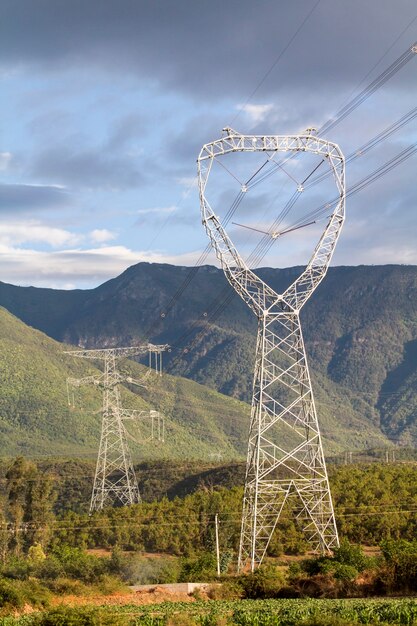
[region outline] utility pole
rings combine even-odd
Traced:
[[[345,192],[344,158],[338,146],[311,133],[289,136],[243,135],[227,127],[221,138],[203,146],[197,161],[202,222],[228,281],[257,317],[258,329],[252,402],[238,566],[240,572],[248,563],[252,571],[261,564],[285,504],[290,497],[298,504],[297,519],[304,520],[303,529],[314,550],[323,553],[330,553],[339,543],[326,467],[299,315],[302,308],[325,276],[344,222]],[[282,294],[278,294],[252,271],[237,250],[208,201],[206,191],[214,161],[223,163],[228,154],[262,152],[272,161],[277,153],[308,153],[316,155],[329,165],[338,194],[333,211],[305,270]],[[240,186],[239,194],[247,193],[250,188],[231,173]],[[266,233],[265,238],[275,239],[293,228],[286,231]],[[298,183],[294,193],[302,193],[303,185]]]
[[[91,384],[101,387],[103,393],[102,416],[102,428],[90,506],[90,513],[112,504],[127,505],[139,503],[141,499],[131,456],[127,441],[128,436],[134,439],[126,429],[125,422],[130,420],[139,423],[148,422],[149,440],[155,439],[164,441],[164,418],[157,410],[146,411],[128,410],[122,408],[119,385],[123,382],[145,386],[146,375],[140,380],[122,376],[117,369],[117,362],[124,358],[146,354],[154,354],[157,374],[161,373],[158,358],[168,346],[148,344],[147,345],[122,348],[79,350],[65,352],[75,357],[96,360],[103,360],[105,369],[101,376],[88,376],[81,379],[67,378],[67,385],[76,387]]]
[[[217,576],[220,577],[221,574],[220,569],[220,559],[219,540],[219,536],[218,519],[218,515],[216,512],[215,517],[215,531],[216,551],[217,572]]]

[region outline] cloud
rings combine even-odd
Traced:
[[[61,71],[69,67],[94,67],[114,76],[129,74],[140,80],[147,79],[173,89],[184,91],[213,100],[242,94],[242,86],[258,86],[269,69],[271,73],[262,85],[262,92],[282,93],[282,86],[297,85],[302,80],[305,86],[314,87],[319,79],[331,88],[347,82],[360,80],[365,72],[364,59],[369,60],[369,68],[386,52],[387,43],[380,33],[392,32],[392,40],[415,15],[415,0],[397,0],[394,11],[391,0],[380,0],[377,4],[354,1],[347,3],[321,1],[293,41],[290,40],[312,9],[310,0],[290,3],[242,0],[237,11],[235,3],[218,0],[203,3],[189,0],[148,2],[129,0],[91,0],[87,3],[76,0],[45,0],[41,3],[5,0],[7,7],[1,24],[0,39],[0,55],[5,70],[26,66]],[[407,38],[403,38],[400,45],[405,48]]]
[[[165,255],[164,244],[171,250],[189,249],[204,236],[198,218],[198,200],[195,161],[202,145],[218,138],[226,124],[245,134],[287,134],[320,125],[402,53],[413,39],[411,28],[390,47],[415,14],[415,0],[381,0],[377,3],[321,1],[296,38],[290,40],[314,5],[308,0],[281,2],[242,0],[237,11],[235,3],[213,0],[209,4],[190,0],[167,1],[105,0],[42,0],[36,3],[25,0],[5,0],[5,17],[0,24],[0,74],[3,67],[11,98],[4,121],[6,133],[0,164],[10,185],[0,185],[0,213],[36,216],[42,211],[53,209],[57,232],[41,232],[41,223],[32,223],[32,239],[21,231],[3,232],[3,253],[10,276],[27,284],[30,276],[44,284],[79,284],[90,285],[113,275],[141,259],[191,264],[200,254]],[[414,169],[404,165],[402,179],[389,177],[381,183],[381,192],[355,212],[349,198],[348,219],[358,225],[355,233],[344,232],[337,250],[342,259],[364,262],[381,254],[380,262],[411,257],[415,232],[404,218],[415,212]],[[328,136],[348,154],[414,105],[411,82],[417,56]],[[277,183],[275,205],[259,195],[247,194],[234,219],[245,224],[271,223],[284,201],[275,176],[267,191]],[[291,238],[295,246],[276,245],[284,254],[269,257],[289,266],[310,249],[303,231]],[[348,185],[366,174],[373,166],[374,153],[347,166]],[[162,250],[147,253],[127,248],[134,235],[152,248],[156,240]],[[212,202],[218,198],[221,216],[235,198],[217,186]],[[239,250],[248,238],[255,246],[256,234],[235,229]],[[131,233],[122,225],[126,215],[145,226]],[[381,145],[375,161],[388,159],[393,140]],[[77,224],[83,235],[70,233],[63,218]],[[378,224],[378,245],[365,243]],[[404,126],[402,140],[412,142],[412,132]],[[407,198],[407,202],[383,204],[387,198]],[[399,223],[406,232],[402,236],[393,223]],[[41,184],[17,184],[22,180]],[[354,219],[365,214],[364,223]],[[117,235],[118,246],[110,245]]]
[[[177,206],[173,205],[172,206],[164,207],[147,208],[138,210],[137,213],[138,217],[134,224],[136,226],[154,225],[159,224],[162,222],[166,223],[170,218],[173,215],[177,213]],[[176,215],[177,221],[178,221],[177,215]]]
[[[0,171],[3,171],[8,169],[10,163],[12,158],[12,154],[9,152],[0,152]]]
[[[157,214],[166,214],[173,213],[177,208],[176,206],[172,205],[173,206],[150,208],[140,209],[136,212],[140,215]]]
[[[107,242],[116,238],[116,234],[106,229],[94,229],[90,234],[90,238],[93,243],[103,243]]]
[[[5,213],[12,213],[17,210],[19,211],[44,209],[66,206],[70,203],[71,197],[70,193],[64,188],[60,186],[48,185],[22,184],[0,184],[0,212]]]
[[[180,177],[175,180],[178,184],[187,188],[193,188],[193,187],[197,188],[198,186],[198,178],[199,177],[196,176],[192,177]]]
[[[255,124],[263,121],[267,115],[269,113],[273,110],[274,104],[249,104],[241,104],[236,107],[238,110],[243,111],[248,115],[251,121]]]
[[[139,187],[144,181],[143,172],[136,167],[132,158],[122,155],[118,155],[108,150],[98,148],[79,150],[65,146],[57,146],[42,152],[35,157],[31,170],[32,176],[43,178],[65,185],[73,185],[78,188],[112,190]]]
[[[50,227],[32,220],[31,221],[12,223],[0,223],[0,244],[7,247],[21,245],[27,243],[37,243],[46,244],[53,247],[59,247],[73,245],[77,244],[80,240],[80,236],[61,228]]]
[[[55,251],[41,251],[4,245],[0,245],[1,280],[13,284],[67,288],[75,284],[79,287],[93,287],[119,274],[132,265],[142,261],[192,266],[200,255],[199,251],[177,256],[158,251],[136,251],[123,246],[109,246],[84,250],[80,249],[75,249]]]

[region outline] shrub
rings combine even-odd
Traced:
[[[322,598],[338,598],[340,586],[331,574],[315,574],[315,575],[303,578],[299,578],[294,584],[294,588],[299,597]]]
[[[9,578],[16,580],[25,580],[29,577],[31,569],[30,563],[25,559],[15,558],[11,558],[2,568],[2,574],[4,577]]]
[[[392,540],[387,540],[380,545],[387,565],[386,572],[386,578],[387,588],[391,587],[394,590],[410,590],[414,591],[417,587],[417,541],[410,542],[403,540],[396,541]]]
[[[285,585],[285,579],[282,573],[275,566],[266,565],[258,568],[255,572],[241,577],[240,581],[242,586],[245,598],[272,598],[276,597],[279,591]]]
[[[172,558],[145,558],[132,555],[127,558],[124,565],[119,574],[124,582],[131,584],[155,584],[174,583],[178,581],[180,570],[180,565],[178,559]]]
[[[28,559],[32,564],[36,564],[40,563],[46,559],[46,556],[42,547],[40,543],[36,543],[31,546],[30,547],[28,551]]]
[[[217,600],[233,600],[243,598],[244,592],[240,579],[229,579],[219,584],[214,585],[208,588],[207,594],[210,599]]]
[[[35,579],[29,579],[28,581],[20,582],[19,584],[26,604],[30,604],[31,606],[39,608],[43,608],[48,606],[50,601],[51,595],[48,589],[39,581]]]
[[[0,607],[3,608],[7,607],[22,608],[25,604],[29,604],[35,607],[43,607],[48,606],[50,598],[49,591],[38,582],[40,581],[32,580],[25,581],[0,579]]]
[[[215,579],[217,574],[216,564],[216,560],[213,554],[209,553],[206,553],[195,559],[183,559],[181,569],[179,576],[179,582],[203,582]]]
[[[360,545],[352,544],[346,539],[343,539],[340,544],[339,548],[335,548],[333,559],[339,563],[354,567],[359,572],[363,571],[366,567],[367,563],[367,559]]]
[[[118,612],[117,618],[114,613],[100,609],[88,607],[78,608],[71,608],[61,606],[35,617],[32,622],[32,626],[113,626],[116,624],[119,626],[127,626],[129,623],[129,617]]]
[[[33,571],[35,576],[42,579],[50,580],[54,580],[58,578],[63,577],[65,572],[64,567],[60,561],[54,556],[49,556],[44,560],[36,564]]]
[[[225,551],[221,554],[220,559],[220,572],[223,574],[227,572],[229,566],[233,560],[233,556],[234,556],[232,551]]]
[[[15,582],[11,582],[10,580],[0,579],[0,607],[3,608],[5,607],[22,608],[25,603],[25,598],[19,584]]]
[[[300,563],[296,562],[292,562],[288,567],[287,574],[287,578],[289,583],[291,583],[300,577],[303,573],[305,571]]]
[[[340,563],[337,563],[334,572],[334,578],[341,581],[353,581],[357,578],[359,571],[353,566]]]
[[[100,579],[96,586],[102,594],[109,595],[116,593],[121,593],[129,591],[128,587],[117,577],[106,574],[103,574]]]
[[[71,579],[63,577],[60,577],[55,579],[48,579],[45,584],[47,585],[48,589],[57,594],[68,595],[87,595],[90,590],[85,584],[78,580]]]
[[[113,574],[122,575],[129,563],[132,557],[126,557],[122,551],[119,546],[115,546],[111,552],[111,556],[109,560],[107,566],[109,573]]]
[[[105,573],[107,567],[107,563],[105,559],[101,559],[93,555],[88,554],[80,548],[75,548],[65,545],[56,549],[54,555],[63,568],[65,575],[88,583],[97,582],[101,575]]]

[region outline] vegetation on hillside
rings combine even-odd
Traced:
[[[358,466],[334,466],[330,474],[341,544],[332,556],[312,557],[290,510],[286,510],[273,537],[265,563],[256,573],[236,576],[235,563],[240,531],[241,487],[226,488],[218,484],[201,484],[202,488],[182,497],[167,497],[128,507],[106,509],[91,516],[74,510],[57,510],[56,502],[69,497],[68,484],[59,480],[59,463],[55,460],[49,467],[18,457],[8,466],[1,483],[2,515],[0,522],[0,613],[7,614],[28,604],[41,610],[33,624],[54,623],[36,620],[57,619],[56,608],[45,612],[53,596],[71,595],[108,594],[122,591],[126,584],[155,584],[188,581],[216,581],[214,516],[218,514],[220,523],[221,587],[212,587],[211,598],[339,598],[412,593],[417,586],[417,479],[414,464],[374,464]],[[414,616],[411,605],[367,605],[367,614],[401,623],[405,615]],[[79,610],[62,609],[62,624],[77,624],[77,619],[110,619],[111,612],[103,614],[92,609]],[[349,617],[346,605],[340,605],[339,617],[364,623],[365,605],[351,604],[356,607]],[[162,472],[153,474],[154,490],[162,493],[167,484]],[[372,556],[367,556],[357,542],[380,547]],[[185,468],[171,468],[179,486]],[[232,479],[224,466],[219,476],[224,482]],[[234,619],[240,623],[241,605],[235,605]],[[290,562],[283,558],[283,553],[303,556]],[[162,612],[160,624],[168,624],[169,615]],[[314,615],[306,603],[304,617]],[[104,621],[81,621],[82,624],[108,623]],[[146,611],[141,608],[135,614],[145,618]],[[241,466],[233,469],[236,478]]]
[[[416,438],[417,378],[415,355],[417,336],[417,268],[409,266],[369,266],[332,268],[302,313],[305,336],[323,430],[333,451],[344,448],[357,449],[380,445],[388,438],[410,445]],[[249,401],[251,394],[256,319],[236,294],[218,316],[210,318],[211,305],[225,286],[224,273],[213,267],[201,267],[182,298],[175,298],[191,269],[158,264],[141,263],[128,269],[120,276],[92,290],[67,292],[53,290],[16,287],[0,283],[0,303],[26,322],[60,340],[89,346],[126,345],[139,341],[169,342],[173,351],[165,356],[169,372],[190,378],[231,396]],[[259,269],[259,275],[280,292],[294,278],[301,268],[281,269]]]
[[[191,468],[180,464],[177,470],[174,461],[157,472],[148,467],[144,474],[149,477],[148,500],[134,506],[106,509],[91,516],[87,514],[91,483],[82,475],[78,477],[78,484],[83,484],[83,491],[77,488],[77,477],[72,488],[64,464],[60,468],[57,462],[46,465],[44,461],[38,465],[19,456],[10,465],[0,483],[3,503],[3,552],[22,553],[35,541],[41,541],[44,549],[56,544],[65,544],[79,548],[112,548],[117,546],[124,550],[152,552],[156,551],[182,557],[191,557],[212,550],[214,539],[214,515],[219,514],[221,547],[223,553],[236,553],[239,539],[242,490],[242,465],[214,469],[196,473],[194,481],[185,482],[181,477]],[[339,531],[342,537],[370,545],[377,545],[388,539],[412,541],[417,534],[417,482],[415,464],[388,464],[374,463],[369,465],[332,467],[330,474],[331,486]],[[278,556],[283,553],[303,554],[308,547],[300,530],[295,524],[291,510],[286,508],[270,546],[270,556]],[[167,480],[166,475],[170,471],[172,476]],[[221,481],[225,484],[236,486],[223,487]]]
[[[101,399],[100,391],[91,385],[79,388],[67,398],[66,377],[78,378],[92,374],[99,375],[99,365],[74,358],[63,352],[68,348],[24,324],[5,310],[0,308],[0,448],[4,454],[49,455],[95,456],[99,439]],[[152,376],[146,389],[128,384],[122,388],[123,405],[127,408],[160,410],[165,416],[165,443],[149,442],[138,424],[129,423],[132,439],[130,444],[135,459],[189,458],[211,460],[221,459],[226,460],[244,458],[250,407],[236,399],[220,394],[214,390],[186,379],[164,374],[163,378]],[[357,449],[387,445],[387,439],[376,426],[350,413],[349,407],[340,397],[329,379],[318,372],[315,382],[322,381],[318,388],[319,409],[326,453],[334,453],[346,448]],[[131,360],[124,360],[120,365],[122,372],[134,378],[143,377],[143,366]],[[247,367],[247,359],[241,357],[239,368]],[[225,366],[226,376],[233,363],[230,359]],[[324,404],[319,399],[325,396]]]
[[[100,375],[99,365],[63,353],[70,348],[27,326],[4,309],[0,309],[0,448],[2,456],[22,453],[30,456],[39,455],[66,454],[76,457],[88,456],[92,458],[96,455],[101,427],[101,407],[102,399],[99,389],[91,385],[75,389],[74,395],[67,396],[66,377],[79,378],[90,375]],[[238,400],[224,396],[213,390],[188,380],[166,375],[162,378],[152,374],[147,389],[128,384],[122,388],[122,401],[125,408],[161,410],[165,417],[165,443],[149,442],[139,424],[129,422],[129,430],[133,438],[130,444],[134,458],[190,458],[210,460],[212,455],[226,459],[240,458],[244,455],[249,407]],[[130,360],[120,362],[121,372],[136,379],[143,377],[144,367]]]

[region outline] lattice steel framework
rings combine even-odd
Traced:
[[[258,318],[258,329],[252,402],[238,567],[240,571],[249,565],[252,571],[261,564],[285,504],[290,504],[314,550],[324,553],[332,551],[339,543],[317,416],[299,316],[300,310],[325,276],[344,221],[345,211],[345,181],[344,158],[338,146],[311,134],[288,136],[254,136],[242,135],[228,128],[222,138],[203,146],[197,161],[202,220],[213,247],[229,282]],[[282,294],[278,294],[265,283],[245,264],[206,198],[206,188],[214,159],[234,152],[260,152],[272,155],[278,152],[308,152],[318,155],[327,161],[334,177],[339,199],[318,242],[306,269]]]
[[[125,420],[133,420],[137,422],[150,421],[149,439],[164,440],[164,417],[157,411],[149,411],[127,410],[122,408],[119,385],[123,382],[145,386],[147,374],[140,380],[122,376],[117,369],[117,362],[121,359],[148,353],[155,358],[155,369],[159,375],[161,371],[161,354],[169,346],[148,344],[143,346],[105,349],[79,350],[66,352],[75,357],[104,361],[104,373],[100,376],[88,376],[81,379],[69,378],[66,383],[77,387],[90,384],[100,386],[103,391],[102,420],[102,428],[90,506],[90,514],[94,511],[113,504],[129,505],[142,501],[127,440],[129,434],[124,425]]]

